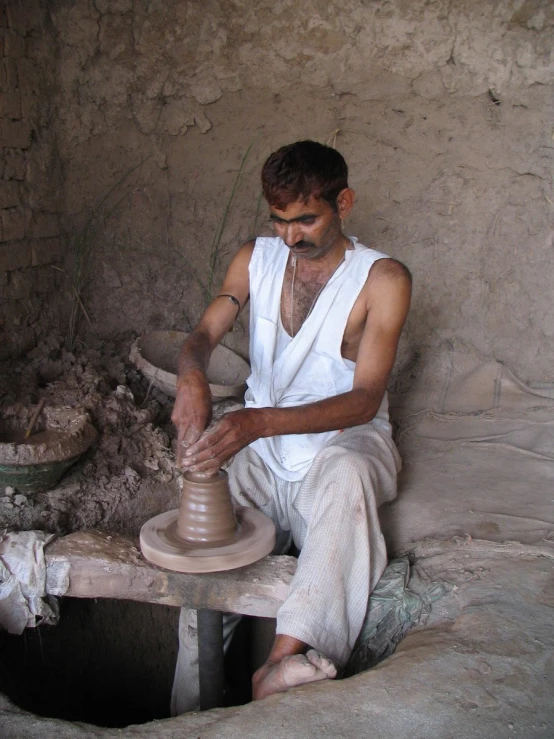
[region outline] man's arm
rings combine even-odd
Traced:
[[[199,439],[210,420],[212,405],[207,373],[211,353],[234,323],[238,314],[248,300],[249,290],[249,279],[248,268],[254,245],[253,241],[244,245],[234,258],[227,272],[220,294],[232,295],[239,302],[239,307],[226,297],[216,297],[205,311],[195,329],[189,334],[182,347],[178,361],[177,390],[175,403],[172,414],[172,420],[178,430],[177,457],[177,466],[181,466],[185,450]]]
[[[351,427],[370,421],[379,409],[395,359],[400,334],[408,312],[411,295],[411,279],[408,271],[401,263],[385,258],[374,265],[361,294],[366,299],[367,319],[358,351],[352,391],[302,406],[283,408],[249,408],[227,414],[220,419],[213,429],[187,451],[184,461],[185,466],[199,470],[213,471],[243,447],[258,438],[286,434],[316,433]]]

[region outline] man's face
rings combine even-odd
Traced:
[[[335,211],[327,201],[311,197],[306,203],[301,199],[291,203],[283,210],[270,206],[270,218],[275,232],[285,243],[293,254],[301,258],[316,260],[324,257],[331,252],[341,235],[341,221],[339,213]]]

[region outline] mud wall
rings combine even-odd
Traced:
[[[59,291],[63,274],[51,267],[60,264],[63,252],[63,242],[60,236],[60,214],[63,208],[63,186],[53,123],[55,112],[54,100],[57,75],[56,41],[46,4],[33,0],[23,2],[0,2],[0,346],[0,359],[33,347],[42,331],[58,323]]]
[[[554,9],[548,0],[415,0],[262,0],[254,5],[246,0],[64,0],[50,4],[50,16],[60,49],[57,141],[65,177],[65,214],[68,230],[77,233],[92,215],[100,219],[82,298],[96,333],[127,338],[138,332],[159,328],[188,328],[197,318],[240,242],[254,234],[267,232],[266,209],[260,201],[259,168],[267,153],[282,144],[305,136],[335,144],[348,160],[358,202],[346,229],[366,243],[405,261],[415,274],[414,304],[401,350],[400,369],[407,376],[417,371],[418,359],[430,357],[453,342],[507,363],[526,380],[551,380],[554,321],[551,293],[554,256],[552,224],[553,74]],[[229,340],[244,348],[246,335],[240,327]]]

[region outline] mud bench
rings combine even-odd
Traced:
[[[262,617],[274,618],[285,598],[296,567],[296,558],[288,556],[269,556],[249,566],[225,572],[202,574],[185,574],[162,569],[145,561],[137,547],[138,542],[128,537],[97,532],[77,532],[53,541],[45,548],[46,568],[46,590],[51,595],[93,599],[98,598],[120,599],[196,609],[198,613],[198,636],[201,709],[219,706],[223,691],[223,656],[222,613],[227,612]]]

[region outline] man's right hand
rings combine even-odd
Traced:
[[[256,242],[252,240],[242,246],[231,262],[221,289],[221,296],[214,298],[203,314],[197,326],[187,337],[180,352],[178,364],[177,395],[171,419],[178,431],[178,441],[176,457],[177,467],[182,467],[184,454],[189,446],[198,441],[211,420],[212,406],[211,394],[206,373],[212,352],[233,325],[237,317],[237,302],[228,300],[227,295],[234,296],[240,307],[244,306],[249,297],[249,262]]]
[[[178,468],[182,467],[183,459],[186,450],[200,438],[211,419],[212,403],[210,388],[206,375],[201,369],[192,369],[177,378],[177,393],[171,419],[177,429],[178,433],[176,456],[176,464]]]

